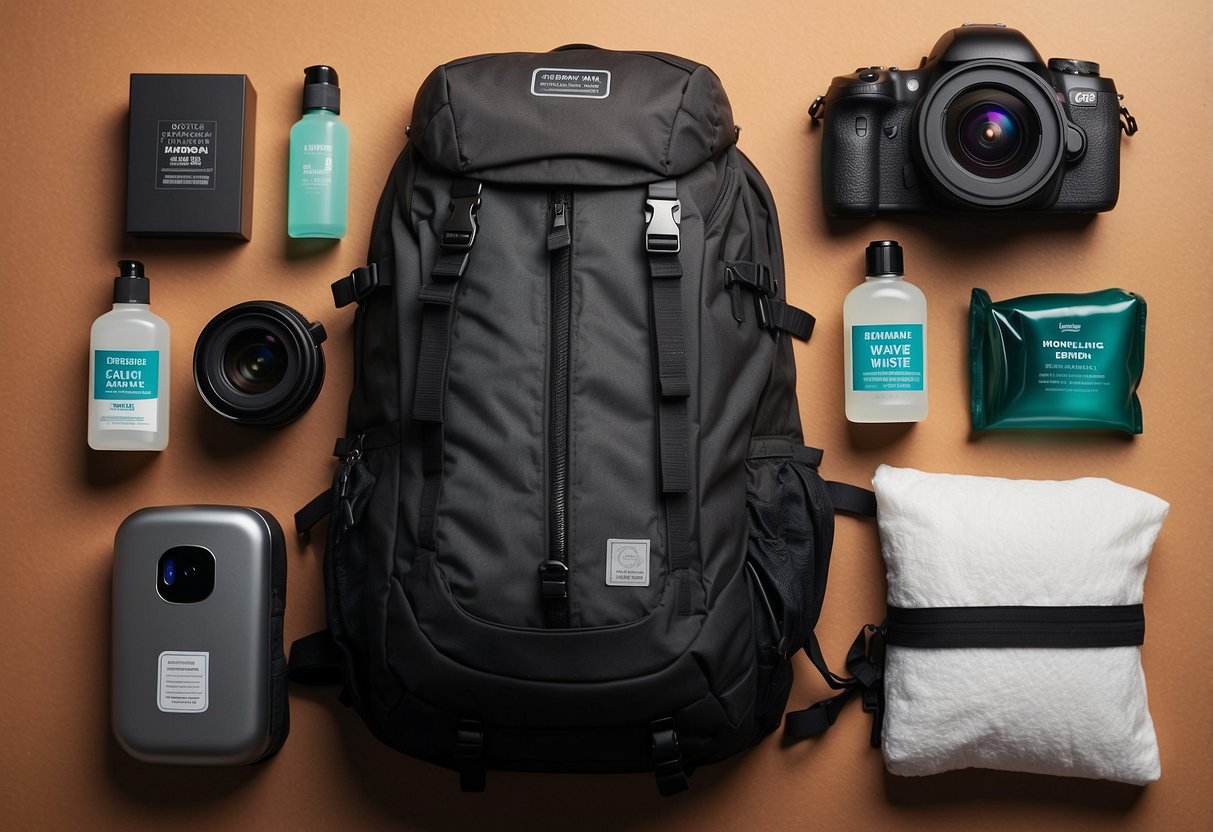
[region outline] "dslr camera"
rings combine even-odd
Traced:
[[[1023,33],[1000,25],[966,25],[945,33],[915,70],[870,66],[834,78],[826,96],[816,99],[809,115],[823,121],[822,184],[826,212],[833,216],[873,216],[884,212],[983,211],[1101,212],[1114,208],[1119,193],[1119,132],[1135,133],[1137,124],[1122,106],[1113,81],[1099,74],[1099,65],[1089,61],[1053,58],[1046,63]]]

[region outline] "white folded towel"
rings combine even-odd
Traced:
[[[930,473],[881,465],[874,477],[882,551],[888,574],[888,604],[899,607],[1139,605],[1149,554],[1169,507],[1166,502],[1147,493],[1096,477],[1065,481],[1031,481]],[[925,775],[971,767],[1097,778],[1142,785],[1159,779],[1158,747],[1149,710],[1139,647],[1089,648],[925,648],[887,647],[883,751],[888,771],[898,775]]]

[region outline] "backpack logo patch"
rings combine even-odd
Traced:
[[[536,68],[532,75],[530,91],[535,96],[575,97],[580,98],[605,99],[610,94],[611,72],[606,70],[555,68]]]
[[[650,539],[607,539],[607,550],[606,585],[611,586],[636,586],[647,587],[649,583],[649,565]]]

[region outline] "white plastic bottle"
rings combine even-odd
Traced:
[[[925,297],[919,289],[903,279],[903,250],[896,241],[885,240],[871,242],[866,250],[867,274],[865,282],[851,291],[844,301],[845,408],[848,421],[860,423],[919,422],[927,416],[927,309]]]
[[[94,450],[164,450],[169,440],[169,410],[170,332],[167,322],[149,311],[150,286],[141,261],[123,260],[118,263],[120,274],[115,279],[113,309],[97,319],[91,328],[90,350],[88,444]]]

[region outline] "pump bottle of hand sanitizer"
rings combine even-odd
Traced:
[[[169,413],[170,331],[166,321],[152,313],[149,306],[150,286],[141,261],[123,260],[118,263],[120,274],[115,279],[112,310],[97,319],[91,329],[88,436],[88,445],[95,450],[164,450],[169,440]]]

